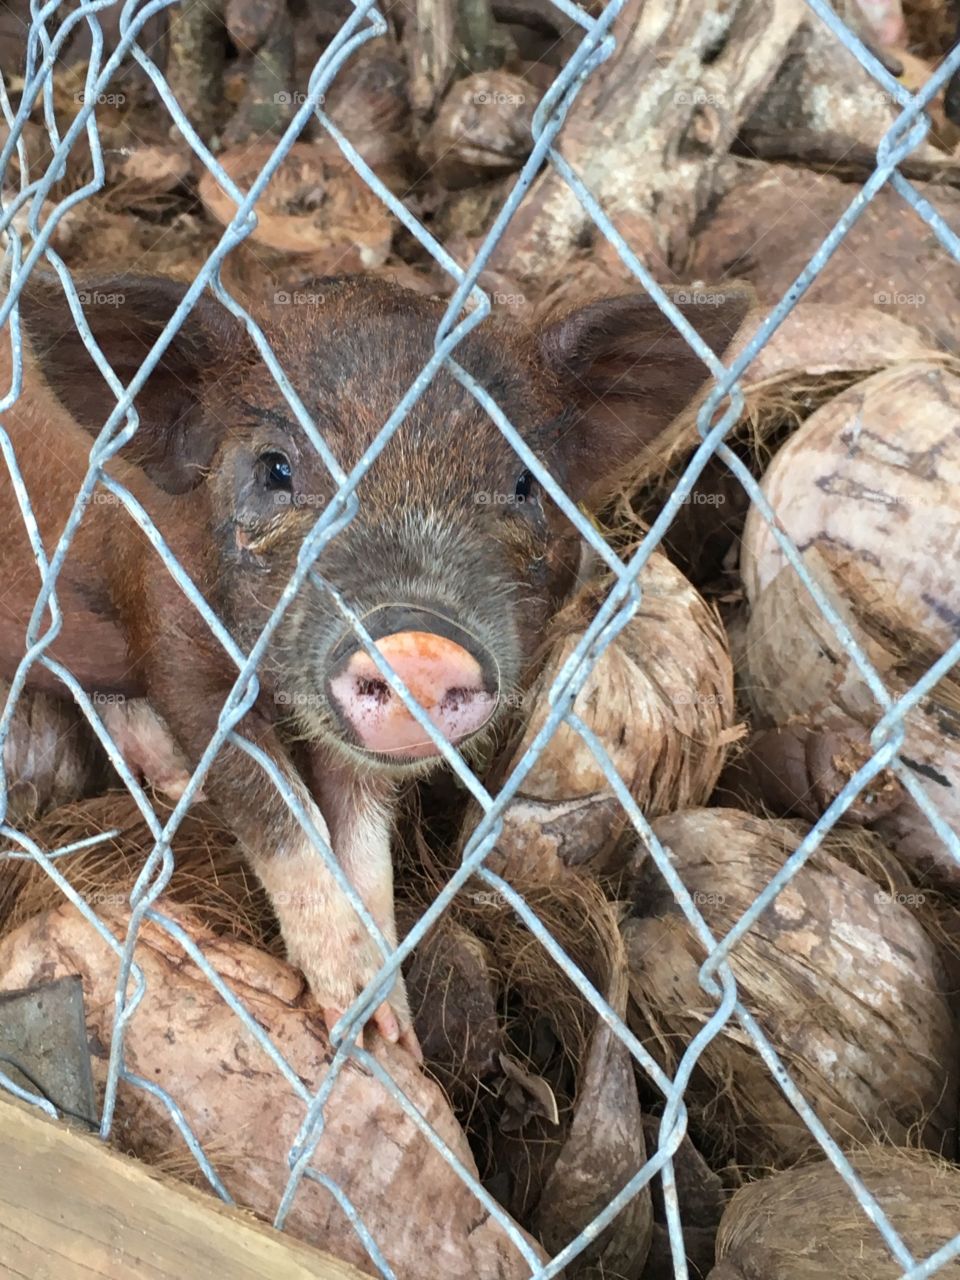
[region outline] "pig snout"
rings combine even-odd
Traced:
[[[431,612],[390,606],[363,621],[377,649],[442,736],[454,745],[478,732],[492,717],[498,702],[498,675],[482,643],[451,621]],[[419,759],[439,754],[438,748],[390,686],[365,648],[352,642],[334,655],[335,666],[328,679],[329,698],[348,736],[363,749],[397,759]]]

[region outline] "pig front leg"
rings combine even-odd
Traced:
[[[280,925],[289,960],[301,969],[330,1029],[381,968],[381,952],[342,891],[326,861],[259,766],[237,747],[225,747],[207,776],[206,792],[232,825],[253,868],[270,897]],[[343,858],[320,808],[282,753],[270,751],[319,836],[328,842],[339,862]],[[371,1014],[371,1023],[391,1042],[407,1041],[409,1015],[401,989],[401,1003],[388,998]],[[272,729],[258,741],[262,749],[274,738]]]
[[[336,881],[334,874],[260,765],[240,748],[227,742],[220,750],[204,778],[203,791],[234,835],[273,903],[290,961],[300,968],[330,1028],[375,975],[382,964],[381,953]],[[215,731],[217,714],[227,691],[211,683],[204,686],[202,666],[161,664],[167,655],[158,647],[154,651],[157,664],[151,699],[193,765],[199,760]],[[271,722],[254,710],[238,725],[238,733],[258,746],[273,762],[301,803],[316,832],[339,854],[322,811],[294,767]],[[396,1009],[388,999],[371,1016],[372,1024],[390,1041],[399,1042],[410,1022],[405,1000]]]
[[[341,889],[325,859],[283,801],[273,783],[247,755],[234,747],[225,747],[207,776],[206,792],[231,823],[252,866],[274,906],[290,962],[301,969],[330,1029],[374,976],[382,963],[381,953]],[[281,751],[270,751],[319,836],[325,840],[339,859],[339,854],[322,811]],[[386,1000],[372,1013],[371,1022],[387,1040],[398,1043],[409,1015]],[[266,750],[264,735],[258,744]],[[273,740],[272,729],[265,737]]]
[[[396,807],[395,786],[391,780],[371,774],[360,774],[349,766],[330,759],[321,747],[310,752],[308,772],[311,789],[327,821],[333,848],[338,860],[390,947],[394,948],[397,942],[391,845]],[[399,1020],[399,1042],[421,1061],[422,1054],[412,1023],[403,976],[398,973],[389,1001]],[[379,948],[375,948],[379,963],[381,959]]]
[[[295,829],[285,833],[266,856],[252,851],[249,859],[270,898],[278,919],[290,962],[300,968],[320,1006],[330,1030],[380,968],[384,960],[379,948],[341,891],[320,853],[296,823]],[[372,1015],[372,1022],[386,1039],[415,1050],[410,1041],[410,1017],[402,981]],[[318,807],[306,795],[300,795],[305,809],[316,829],[344,861]],[[392,946],[396,939],[387,935]]]

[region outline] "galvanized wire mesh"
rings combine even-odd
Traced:
[[[567,0],[553,2],[584,33],[578,47],[534,115],[532,150],[471,268],[465,272],[373,172],[322,109],[325,92],[346,60],[388,28],[372,0],[361,0],[312,71],[308,92],[249,192],[240,191],[189,123],[139,36],[146,22],[173,0],[127,1],[120,17],[121,41],[106,60],[97,14],[114,0],[87,0],[65,16],[56,0],[42,6],[34,0],[21,104],[15,112],[4,89],[0,103],[10,133],[0,155],[0,173],[19,151],[22,189],[0,212],[0,229],[8,236],[9,289],[0,306],[0,327],[7,326],[18,376],[0,402],[0,420],[21,391],[22,351],[16,300],[29,273],[42,258],[60,275],[76,325],[117,399],[90,453],[88,470],[54,555],[45,554],[11,441],[0,428],[0,443],[44,582],[27,633],[27,644],[0,723],[0,750],[31,667],[45,666],[81,705],[143,815],[156,844],[131,895],[132,912],[126,937],[115,938],[61,871],[71,854],[95,840],[45,853],[11,825],[0,825],[1,836],[39,864],[120,958],[115,1015],[101,1133],[110,1136],[120,1081],[161,1099],[211,1186],[227,1201],[229,1194],[174,1098],[159,1084],[134,1075],[125,1063],[124,1033],[145,992],[135,947],[145,919],[167,930],[215,987],[303,1104],[303,1122],[289,1156],[289,1181],[275,1214],[282,1228],[304,1177],[319,1182],[336,1198],[381,1274],[394,1274],[355,1207],[333,1179],[310,1164],[337,1080],[350,1059],[369,1070],[468,1185],[528,1262],[532,1277],[557,1276],[654,1177],[662,1178],[675,1275],[688,1276],[672,1160],[687,1127],[684,1094],[700,1055],[729,1023],[738,1022],[909,1280],[930,1276],[960,1252],[960,1234],[928,1259],[915,1258],[793,1081],[769,1039],[740,999],[728,958],[732,949],[811,855],[865,786],[884,769],[892,769],[958,862],[960,844],[917,778],[898,757],[906,715],[960,658],[958,640],[905,696],[894,699],[779,527],[754,477],[724,441],[744,407],[737,380],[818,276],[873,197],[888,183],[933,231],[947,252],[960,261],[960,240],[897,168],[928,132],[924,109],[960,66],[958,46],[916,96],[907,91],[822,0],[806,2],[902,109],[878,149],[875,171],[789,290],[728,368],[705,346],[553,145],[571,106],[589,76],[615,50],[610,30],[626,0],[612,0],[595,19]],[[614,574],[615,584],[550,690],[547,721],[495,798],[437,733],[382,658],[345,599],[336,600],[389,684],[399,693],[483,811],[458,870],[342,1020],[334,1039],[337,1054],[314,1096],[179,924],[154,907],[174,871],[170,842],[220,746],[230,741],[253,757],[273,780],[367,925],[376,928],[301,804],[268,758],[234,731],[258,694],[257,667],[282,615],[322,550],[357,514],[356,487],[441,367],[452,374],[494,420],[521,459]],[[716,456],[736,475],[877,701],[880,714],[871,740],[873,754],[844,787],[766,888],[724,938],[715,937],[597,738],[570,708],[597,660],[641,604],[639,576],[706,466]],[[665,1099],[658,1148],[590,1225],[544,1266],[511,1220],[437,1135],[376,1059],[356,1045],[357,1032],[390,988],[401,964],[474,875],[500,894],[619,1038]],[[534,456],[498,406],[455,360],[457,343],[491,311],[476,281],[542,163],[553,166],[618,255],[710,368],[715,382],[697,418],[702,439],[667,504],[628,563],[622,563]],[[201,292],[208,288],[248,327],[266,366],[339,487],[303,545],[296,572],[253,650],[244,654],[206,604],[138,502],[102,469],[138,427],[133,401]],[[456,283],[429,362],[392,412],[367,454],[349,474],[341,471],[255,322],[219,282],[222,260],[252,231],[257,200],[310,117],[318,119],[365,182]],[[583,736],[708,954],[699,978],[717,1010],[687,1047],[672,1078],[665,1074],[510,884],[484,866],[502,828],[503,813],[562,720]],[[83,688],[48,652],[61,624],[56,582],[78,524],[98,485],[123,504],[237,668],[213,739],[170,818],[162,824],[107,734]],[[190,147],[237,205],[236,215],[129,386],[122,385],[96,346],[68,271],[49,240],[67,210],[103,189],[105,175],[95,109],[122,60],[130,56],[143,68]],[[79,23],[88,24],[92,44],[82,108],[61,138],[53,110],[52,60]],[[29,173],[22,128],[37,100],[42,100],[55,155],[42,175]],[[47,203],[79,134],[85,133],[94,165],[90,181],[63,200]],[[0,1072],[0,1086],[54,1114],[52,1105]],[[8,780],[0,774],[0,819],[6,816]],[[25,215],[32,242],[26,253],[17,229]]]

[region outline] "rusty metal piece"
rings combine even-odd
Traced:
[[[0,1069],[17,1084],[50,1101],[65,1119],[94,1129],[98,1124],[97,1109],[86,1029],[82,981],[75,975],[0,995]]]

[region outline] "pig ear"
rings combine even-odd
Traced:
[[[663,430],[687,407],[709,376],[709,369],[646,292],[593,302],[552,322],[540,336],[547,359],[574,403],[574,420],[558,443],[562,467],[577,500],[597,490],[633,460],[642,457]],[[750,290],[740,287],[700,291],[688,301],[680,294],[675,303],[706,344],[720,357],[726,351],[754,300]]]
[[[220,424],[201,402],[201,387],[216,382],[214,371],[228,369],[232,350],[240,349],[244,327],[210,295],[200,297],[134,401],[140,420],[137,432],[119,456],[143,468],[153,481],[170,492],[185,492],[198,485],[221,437]],[[115,397],[90,355],[74,323],[58,278],[33,272],[20,297],[20,315],[29,346],[48,384],[76,421],[96,436],[115,405]],[[133,378],[189,286],[160,278],[119,277],[95,282],[75,282],[89,328],[120,381],[125,385]]]

